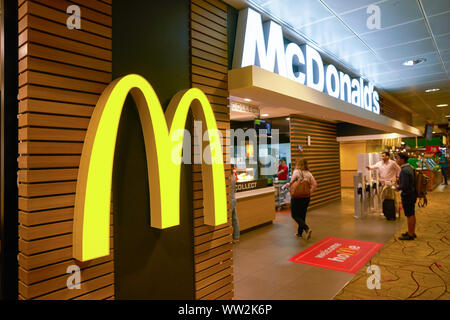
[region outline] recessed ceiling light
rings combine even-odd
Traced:
[[[448,118],[450,118],[450,114],[445,116]]]
[[[270,115],[268,114],[262,114],[261,116],[265,117]]]
[[[437,132],[434,131],[431,133],[435,134]]]
[[[439,107],[446,107],[449,105],[447,104],[439,104],[435,106]]]
[[[428,93],[430,92],[433,92],[441,90],[438,88],[431,88],[433,89],[428,89],[424,91]]]
[[[424,58],[417,58],[419,59],[409,60],[408,60],[404,62],[403,63],[404,66],[413,66],[418,64],[421,63],[425,62],[427,60]]]
[[[290,120],[289,116],[288,118],[286,118],[287,121],[291,121]]]
[[[248,98],[244,98],[244,101],[249,102],[253,101],[252,100]]]

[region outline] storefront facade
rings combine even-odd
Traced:
[[[3,61],[2,105],[8,102],[8,108],[2,119],[10,118],[2,126],[2,297],[24,299],[233,299],[233,254],[231,212],[231,163],[225,163],[228,216],[226,223],[215,226],[205,224],[202,167],[196,164],[184,164],[181,169],[180,224],[163,230],[150,227],[149,186],[142,123],[132,100],[128,99],[123,110],[117,136],[111,197],[110,255],[83,263],[73,258],[73,219],[79,164],[88,125],[101,93],[115,79],[130,74],[139,74],[151,83],[165,111],[176,92],[190,88],[199,88],[209,100],[219,129],[223,134],[223,160],[231,158],[231,143],[225,131],[230,129],[230,96],[252,99],[272,108],[283,109],[277,117],[289,117],[290,160],[292,164],[299,158],[307,158],[319,186],[311,202],[311,208],[341,199],[341,163],[337,121],[344,121],[378,129],[412,135],[420,135],[420,131],[412,127],[411,115],[380,92],[376,94],[372,86],[367,108],[356,107],[348,94],[339,98],[255,65],[237,67],[234,58],[236,42],[245,35],[239,33],[239,10],[220,0],[204,0],[153,2],[141,0],[132,5],[122,1],[69,1],[20,0],[4,8],[4,19],[5,47]],[[263,220],[250,222],[252,228],[275,218],[275,195],[269,193],[274,200]],[[68,288],[68,282],[73,273],[72,268],[80,268],[81,289]],[[73,4],[81,10],[81,28],[68,28],[77,22],[77,13],[67,9]],[[189,116],[186,128],[193,132],[193,118]],[[241,207],[245,215],[253,206]]]

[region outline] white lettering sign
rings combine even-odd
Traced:
[[[239,13],[237,33],[233,63],[233,68],[241,68],[252,65],[256,65],[268,71],[273,72],[319,91],[353,104],[373,113],[380,114],[379,95],[370,82],[365,85],[363,79],[351,78],[348,74],[338,71],[334,65],[324,66],[322,59],[318,51],[308,45],[299,46],[293,42],[285,45],[281,26],[272,21],[267,21],[263,25],[261,15],[248,7]]]

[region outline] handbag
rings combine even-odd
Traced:
[[[292,184],[290,188],[292,198],[309,198],[310,196],[310,183],[306,180],[304,178],[303,173],[301,170],[302,175],[302,179],[297,178]]]

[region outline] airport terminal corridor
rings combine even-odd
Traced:
[[[295,237],[296,225],[290,214],[289,209],[277,213],[274,223],[242,234],[240,242],[234,245],[234,266],[235,300],[260,299],[289,300],[310,299],[322,300],[335,298],[342,299],[406,299],[414,290],[413,279],[405,280],[405,287],[396,291],[390,291],[384,287],[395,286],[395,277],[390,270],[397,257],[391,256],[389,262],[390,266],[385,267],[382,257],[390,248],[389,244],[393,243],[403,251],[410,251],[410,255],[402,256],[402,263],[412,262],[416,259],[415,252],[412,248],[420,244],[427,247],[431,239],[442,238],[442,246],[438,249],[440,257],[448,256],[449,247],[448,234],[450,223],[447,217],[437,217],[436,212],[444,213],[450,211],[450,187],[440,186],[429,194],[429,207],[419,209],[417,215],[417,241],[402,242],[396,239],[400,233],[406,230],[404,215],[395,221],[387,221],[384,216],[373,213],[362,220],[354,219],[353,189],[342,189],[342,200],[307,212],[307,222],[312,230],[312,236],[309,241]],[[382,266],[381,282],[385,295],[379,295],[380,290],[369,290],[366,286],[366,280],[370,275],[366,273],[367,265],[360,269],[357,275],[288,261],[291,257],[313,245],[324,238],[334,237],[384,243],[386,245],[371,259]],[[428,251],[424,248],[424,254],[437,254],[430,246]],[[443,282],[449,283],[448,273],[444,272],[440,274],[447,279]]]

